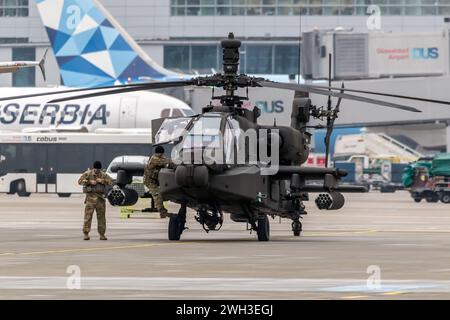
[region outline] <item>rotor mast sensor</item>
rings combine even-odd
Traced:
[[[224,74],[227,76],[237,76],[238,73],[240,56],[239,49],[241,46],[241,41],[235,39],[233,33],[229,33],[228,38],[221,41],[221,45],[223,50],[223,64]]]
[[[234,96],[234,92],[238,89],[237,81],[236,81],[238,74],[239,66],[240,54],[239,50],[241,46],[241,41],[234,38],[234,34],[232,32],[228,34],[228,38],[221,41],[221,44],[223,52],[223,61],[224,81],[225,79],[224,88],[226,92],[224,101],[226,105],[230,106],[234,106],[240,99],[235,100]]]

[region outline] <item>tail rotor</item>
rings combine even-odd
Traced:
[[[339,98],[338,102],[333,109],[332,104],[331,96],[328,96],[326,117],[327,118],[326,135],[324,141],[326,149],[326,160],[325,164],[327,168],[329,167],[330,151],[331,138],[334,128],[335,121],[338,117],[340,110],[340,106],[343,98]],[[329,72],[328,76],[329,90],[331,93],[332,82],[331,84],[332,74],[332,56],[333,55],[329,54]],[[344,93],[345,86],[343,82],[341,88],[342,88],[341,93]]]

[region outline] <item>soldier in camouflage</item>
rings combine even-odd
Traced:
[[[100,240],[107,240],[105,235],[106,229],[106,219],[105,212],[106,208],[105,203],[105,187],[108,185],[112,185],[112,179],[107,174],[102,171],[102,165],[98,160],[94,164],[93,168],[87,171],[79,178],[78,183],[83,186],[83,191],[86,195],[85,204],[85,211],[83,231],[84,236],[84,240],[90,240],[89,234],[91,227],[94,210],[96,211],[97,217],[98,231],[100,235]]]
[[[174,165],[171,161],[164,156],[164,148],[158,145],[155,149],[155,154],[151,157],[146,166],[144,172],[144,184],[149,190],[150,194],[151,194],[155,204],[155,206],[160,213],[160,218],[165,218],[170,216],[167,210],[164,206],[162,197],[160,193],[159,186],[158,177],[159,171],[163,168],[168,167]]]

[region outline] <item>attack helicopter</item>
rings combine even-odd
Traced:
[[[258,241],[270,241],[270,216],[291,219],[293,236],[300,236],[302,231],[301,218],[307,214],[304,202],[309,201],[310,193],[318,193],[315,203],[319,210],[338,210],[343,208],[345,201],[343,194],[366,192],[365,187],[340,185],[340,180],[347,175],[346,171],[328,167],[330,139],[341,105],[344,99],[412,112],[422,112],[413,107],[348,93],[382,96],[424,102],[450,105],[448,101],[349,89],[344,84],[340,87],[322,86],[303,84],[279,83],[239,73],[240,43],[231,32],[221,43],[223,54],[223,72],[209,76],[201,76],[186,80],[130,84],[95,88],[67,90],[49,94],[34,94],[0,99],[6,100],[48,95],[78,94],[55,98],[51,103],[136,91],[177,87],[196,86],[212,88],[212,101],[218,102],[204,107],[201,114],[191,117],[169,118],[154,120],[152,124],[153,145],[170,146],[175,164],[170,168],[162,169],[159,173],[160,192],[165,199],[180,204],[180,211],[169,219],[168,236],[170,240],[179,240],[186,229],[187,207],[197,211],[196,219],[207,232],[220,230],[224,220],[224,213],[229,213],[233,222],[246,223],[249,231],[256,231]],[[264,126],[257,124],[261,111],[256,107],[251,110],[242,106],[249,97],[236,94],[238,90],[249,88],[275,88],[295,91],[290,126]],[[135,176],[143,176],[143,164],[117,164],[111,170],[117,173],[116,185],[108,192],[108,201],[115,206],[133,205],[138,199],[137,192],[127,187]],[[324,127],[310,124],[314,120],[326,121],[326,168],[304,167],[309,155],[311,139],[310,129]],[[317,106],[312,103],[309,94],[328,96],[327,106]],[[215,88],[222,89],[223,94],[215,96]],[[332,97],[339,99],[334,107]],[[255,134],[246,135],[249,131]]]

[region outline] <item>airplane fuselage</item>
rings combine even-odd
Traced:
[[[173,116],[182,116],[193,112],[191,108],[183,102],[172,97],[152,92],[139,92],[135,93],[85,99],[59,103],[49,103],[50,97],[40,97],[5,101],[0,104],[0,130],[19,131],[30,128],[67,127],[85,127],[89,132],[97,129],[112,128],[150,128],[152,119]],[[0,90],[2,96],[14,96],[22,94],[57,91],[63,88],[5,88]]]

